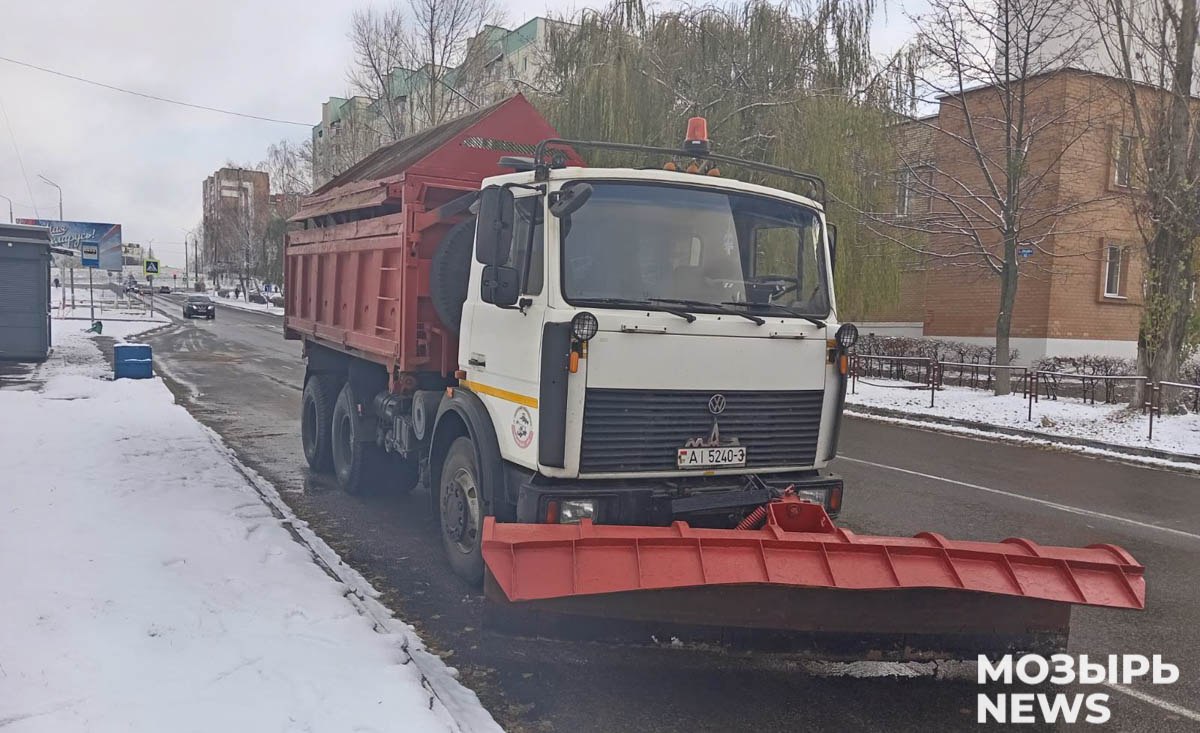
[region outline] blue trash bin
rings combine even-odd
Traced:
[[[152,350],[149,345],[141,344],[115,344],[114,349],[114,375],[116,379],[128,378],[133,379],[145,379],[153,377],[152,358]]]

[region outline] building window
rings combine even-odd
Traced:
[[[1117,139],[1114,154],[1114,185],[1128,188],[1131,184],[1133,153],[1133,137],[1129,135],[1119,135]]]
[[[1104,274],[1104,298],[1126,298],[1126,286],[1128,263],[1128,249],[1118,245],[1107,245],[1105,249]]]
[[[914,183],[914,179],[913,172],[909,169],[904,169],[898,173],[897,177],[896,198],[896,203],[895,212],[898,217],[907,217],[911,212]]]

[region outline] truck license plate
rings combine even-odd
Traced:
[[[677,461],[677,467],[681,469],[721,466],[744,466],[746,461],[746,447],[732,447],[704,448],[686,448],[678,450]]]

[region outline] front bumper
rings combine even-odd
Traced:
[[[643,482],[628,480],[554,480],[538,476],[520,486],[515,521],[523,523],[545,523],[552,512],[551,502],[590,499],[596,501],[594,523],[645,526],[665,526],[676,520],[687,520],[694,526],[724,527],[770,500],[774,493],[792,486],[800,498],[821,504],[830,516],[836,516],[841,510],[843,482],[838,475],[810,471],[801,473],[728,476],[696,480],[647,480]]]

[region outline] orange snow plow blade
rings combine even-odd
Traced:
[[[765,526],[759,529],[701,529],[679,521],[668,527],[594,525],[588,520],[572,525],[503,524],[486,517],[482,536],[491,627],[507,632],[631,641],[674,638],[738,646],[812,650],[826,655],[917,658],[1065,649],[1071,604],[1141,610],[1145,603],[1144,569],[1125,550],[1108,544],[1078,548],[1046,547],[1018,538],[996,543],[948,540],[931,532],[908,538],[857,535],[834,525],[821,506],[788,498],[769,504]]]

